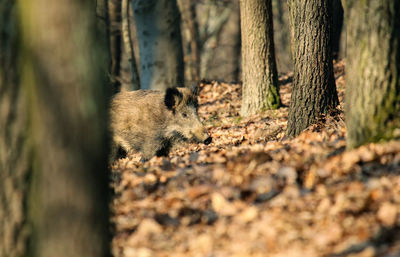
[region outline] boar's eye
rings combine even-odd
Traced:
[[[182,113],[182,116],[185,118],[187,118],[187,113]]]

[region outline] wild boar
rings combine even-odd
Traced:
[[[116,154],[116,149],[120,147],[127,152],[136,151],[142,153],[142,161],[147,160],[154,156],[166,156],[172,147],[184,141],[189,141],[207,144],[211,143],[212,139],[204,127],[199,119],[197,111],[198,106],[197,95],[194,91],[187,88],[168,88],[165,92],[153,90],[142,90],[117,93],[112,100],[110,113],[111,123],[111,128],[113,143],[111,160],[115,158]]]

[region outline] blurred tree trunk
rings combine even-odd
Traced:
[[[338,99],[334,77],[331,50],[331,24],[330,1],[326,0],[313,0],[305,2],[298,0],[288,0],[292,30],[292,40],[294,60],[294,73],[293,86],[289,111],[287,134],[290,136],[296,136],[314,122],[322,113],[327,113],[329,109],[337,107]]]
[[[200,61],[200,78],[205,79],[209,78],[210,63],[213,59],[215,55],[216,49],[219,44],[220,36],[223,28],[226,24],[230,16],[232,9],[231,5],[222,4],[218,1],[212,0],[207,0],[203,6],[198,10],[199,23]]]
[[[344,18],[344,12],[341,0],[333,0],[331,1],[332,15],[332,34],[331,38],[332,42],[332,56],[335,61],[339,58],[341,43],[341,39],[343,26]]]
[[[0,257],[16,257],[23,256],[26,251],[26,244],[28,236],[27,232],[29,231],[26,225],[26,207],[25,205],[29,186],[27,181],[29,173],[32,167],[30,162],[31,146],[30,142],[27,136],[28,132],[27,126],[28,118],[26,115],[26,92],[22,90],[19,84],[19,77],[17,64],[19,57],[18,48],[17,50],[19,40],[16,4],[14,0],[6,0],[0,2]]]
[[[183,23],[182,30],[184,33],[182,36],[184,44],[185,64],[185,80],[190,84],[196,84],[200,81],[199,66],[200,61],[199,52],[199,35],[198,24],[196,18],[195,2],[192,0],[178,0],[178,3],[182,18]]]
[[[277,72],[276,66],[274,49],[272,11],[271,0],[240,0],[241,25],[242,45],[242,64],[243,92],[241,114],[245,116],[254,114],[265,109],[275,109],[279,107],[280,103]]]
[[[122,52],[121,45],[122,39],[121,26],[121,0],[107,0],[108,6],[108,15],[110,31],[109,39],[109,43],[111,58],[111,71],[110,69],[111,76],[112,88],[115,93],[119,91],[121,84],[119,80],[120,76],[121,68],[121,58]]]
[[[44,257],[105,256],[109,256],[107,157],[107,99],[106,72],[107,60],[103,54],[108,52],[105,47],[106,36],[97,34],[96,13],[93,1],[64,0],[56,1],[32,0],[28,2],[21,0],[16,2],[12,1],[3,1],[0,5],[1,18],[0,29],[1,33],[0,64],[0,199],[0,256],[39,256]],[[29,244],[25,243],[29,237]]]
[[[274,33],[275,45],[275,53],[278,72],[285,73],[293,71],[293,64],[291,52],[291,41],[289,19],[289,13],[287,3],[286,1],[278,0],[272,0],[273,14]]]
[[[388,0],[376,1],[369,1],[347,0],[346,13],[347,30],[348,34],[347,39],[348,49],[346,79],[347,88],[346,93],[346,113],[347,137],[347,147],[353,148],[369,142],[375,142],[381,140],[387,140],[400,137],[400,18],[400,2]]]
[[[209,22],[211,23],[213,19],[219,19],[223,16],[221,13],[226,12],[228,16],[225,19],[216,35],[214,43],[207,45],[211,51],[207,62],[204,62],[206,65],[203,79],[212,80],[217,80],[231,82],[238,82],[240,73],[241,42],[240,25],[240,21],[239,0],[229,0],[222,2],[218,2],[218,7],[212,17],[210,11]],[[213,3],[217,1],[209,1]]]
[[[137,67],[136,62],[132,40],[132,37],[130,32],[129,13],[130,8],[129,7],[129,0],[122,0],[121,6],[122,22],[122,33],[124,45],[125,52],[128,56],[128,60],[130,69],[130,76],[131,78],[129,86],[129,90],[136,90],[140,89],[140,83],[138,71]]]
[[[176,0],[133,0],[133,9],[135,22],[139,44],[140,52],[140,76],[142,89],[158,89],[162,90],[172,86],[182,86],[184,81],[183,57],[180,26],[180,15]]]

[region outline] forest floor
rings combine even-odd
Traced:
[[[114,257],[185,256],[230,257],[262,256],[301,257],[325,256],[330,257],[352,256],[362,257],[383,256],[388,257],[400,256],[400,141],[377,144],[370,144],[347,152],[345,148],[346,130],[343,111],[344,80],[344,63],[335,64],[335,75],[341,105],[336,110],[293,139],[287,138],[285,134],[291,90],[291,79],[289,75],[280,77],[280,93],[284,107],[247,118],[240,118],[241,85],[215,82],[201,85],[199,114],[214,140],[211,145],[195,144],[185,145],[171,152],[169,157],[155,157],[142,165],[139,154],[132,154],[114,163],[112,172],[115,195],[112,202],[114,233],[112,245]]]

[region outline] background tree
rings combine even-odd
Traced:
[[[338,103],[338,98],[335,84],[331,51],[331,18],[330,1],[324,0],[313,0],[305,2],[298,0],[288,0],[292,31],[292,41],[294,64],[294,71],[293,86],[289,111],[287,134],[290,136],[296,136],[314,122],[322,113],[327,113],[330,108],[335,108]]]
[[[128,0],[122,0],[121,6],[122,26],[122,34],[124,45],[124,49],[127,56],[129,65],[130,83],[127,83],[128,87],[129,88],[121,87],[121,89],[133,90],[137,90],[140,89],[140,84],[139,75],[136,62],[135,53],[133,46],[132,39],[130,21],[129,16],[130,12],[129,4],[132,1]]]
[[[278,72],[285,73],[293,71],[293,65],[291,53],[291,41],[289,19],[289,12],[288,7],[286,1],[278,0],[272,0],[272,5],[274,32],[274,38],[277,43],[275,46],[275,53]]]
[[[347,72],[346,81],[347,85],[346,92],[346,114],[347,136],[347,147],[353,148],[368,142],[373,142],[395,138],[400,138],[400,18],[400,2],[388,0],[376,1],[367,1],[347,0],[346,10],[347,34]]]
[[[179,7],[182,17],[182,31],[185,59],[185,80],[188,82],[195,82],[196,80],[211,80],[238,81],[240,72],[240,37],[239,0],[207,0],[203,1],[185,0],[178,0]]]
[[[241,114],[244,116],[248,116],[264,109],[274,109],[279,107],[280,103],[277,72],[274,51],[272,11],[271,0],[240,0],[242,46],[242,68],[243,86]]]
[[[122,41],[121,24],[122,19],[121,18],[121,0],[107,0],[106,3],[108,6],[108,14],[109,46],[111,58],[111,63],[110,72],[112,85],[112,89],[114,93],[119,92],[121,84],[118,78],[120,77],[121,69],[121,60],[122,56],[121,45]]]
[[[183,85],[184,80],[183,57],[180,27],[180,15],[176,0],[133,0],[133,10],[140,52],[140,77],[142,89],[165,89],[170,86],[176,86]]]
[[[2,1],[0,5],[1,18],[0,29],[0,38],[0,170],[0,256],[64,256],[105,256],[109,254],[107,179],[107,98],[105,68],[107,61],[104,57],[106,36],[97,34],[95,6],[93,1],[63,0],[55,2],[40,0],[27,1]],[[29,245],[25,243],[29,237]]]
[[[331,2],[332,14],[332,27],[331,31],[332,35],[331,34],[332,47],[331,52],[332,50],[332,55],[333,59],[338,60],[340,56],[341,47],[344,45],[341,40],[343,28],[344,18],[344,12],[341,0],[332,0]]]
[[[200,79],[200,71],[199,40],[199,32],[197,19],[196,14],[196,8],[195,1],[191,0],[178,0],[179,9],[182,17],[182,29],[183,49],[185,57],[185,81],[189,84],[198,83]]]

